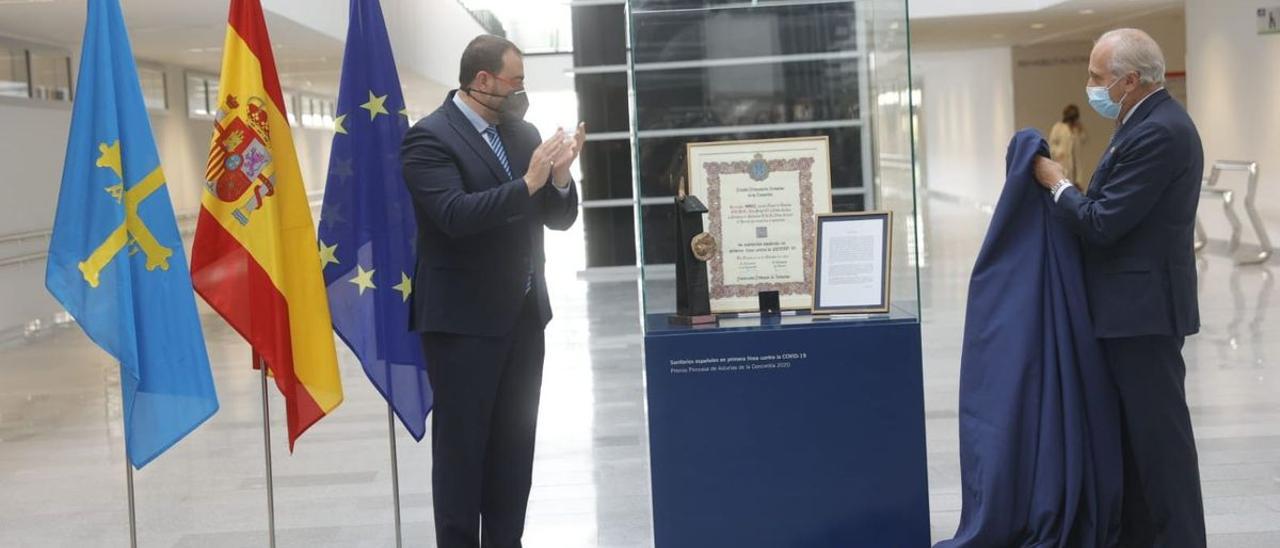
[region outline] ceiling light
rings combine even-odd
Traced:
[[[1033,29],[1038,30],[1043,29],[1047,26],[1043,23],[1034,23],[1030,25],[1030,28]]]
[[[1005,35],[1001,33],[996,33],[991,35],[991,38],[996,39],[1001,39],[1005,38]]]
[[[1079,10],[1079,14],[1084,15],[1091,15],[1095,13],[1095,9],[1081,9],[1083,10]]]

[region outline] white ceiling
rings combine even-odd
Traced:
[[[935,18],[987,15],[1033,11],[1040,10],[1068,0],[990,0],[959,2],[952,0],[911,0],[910,8],[914,16],[918,18]]]
[[[219,72],[226,29],[228,3],[219,1],[161,0],[120,0],[135,55],[140,60],[179,66],[215,73]],[[282,83],[286,88],[335,94],[343,50],[343,41],[266,10],[265,15]],[[84,29],[87,2],[83,0],[0,0],[0,35],[40,44],[61,47],[78,53]]]
[[[912,48],[921,51],[964,48],[1028,45],[1092,39],[1105,30],[1135,19],[1183,11],[1184,0],[1067,0],[1039,10],[991,15],[911,19]],[[216,73],[220,67],[228,2],[200,0],[120,0],[136,56],[140,59]],[[270,11],[272,0],[267,0],[266,16],[282,84],[287,88],[335,95],[343,49],[343,40]],[[0,35],[78,51],[84,27],[86,0],[0,0]],[[440,87],[403,68],[400,75],[407,91],[416,88],[432,89]],[[315,3],[329,10],[331,1]],[[439,2],[447,0],[414,0]]]
[[[1068,0],[1040,10],[990,15],[936,18],[911,18],[912,49],[927,51],[984,47],[1019,46],[1092,39],[1109,29],[1123,26],[1127,22],[1163,14],[1180,13],[1184,10],[1184,0]]]

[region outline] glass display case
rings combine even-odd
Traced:
[[[627,5],[630,55],[627,65],[636,246],[642,268],[645,377],[655,546],[927,546],[930,539],[922,371],[912,108],[906,3],[902,0],[828,1],[631,0]],[[814,299],[831,315],[812,313]],[[830,301],[831,294],[868,299]]]
[[[803,324],[816,321],[920,321],[912,101],[906,4],[902,0],[802,1],[630,0],[627,9],[630,52],[627,75],[631,113],[630,129],[635,228],[642,279],[646,332],[673,329],[667,317],[677,310],[677,285],[674,264],[686,244],[677,233],[675,196],[701,175],[687,160],[690,143],[760,142],[762,149],[775,150],[799,138],[824,138],[829,154],[801,177],[829,181],[813,194],[814,207],[797,208],[795,223],[809,223],[822,212],[892,211],[889,263],[889,313],[830,318],[810,315],[803,305],[783,314],[778,324]],[[717,323],[702,329],[738,329],[758,327],[762,320],[740,312],[720,315]],[[816,245],[808,225],[788,238],[797,247]],[[769,161],[760,170],[792,164]],[[748,157],[745,170],[755,170]],[[804,283],[812,284],[812,271]]]

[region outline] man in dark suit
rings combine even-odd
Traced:
[[[437,544],[441,547],[520,547],[530,486],[544,354],[544,328],[552,316],[544,273],[543,227],[566,231],[577,218],[578,198],[569,170],[586,137],[582,126],[569,138],[562,129],[544,143],[533,126],[522,120],[528,105],[521,52],[511,41],[485,34],[470,42],[461,58],[460,89],[451,93],[441,107],[408,130],[401,151],[404,175],[415,210],[418,227],[417,264],[411,295],[411,328],[420,333],[435,397],[432,419],[433,495]]]
[[[1105,117],[1117,119],[1118,126],[1085,194],[1080,193],[1064,176],[1061,166],[1045,158],[1037,159],[1036,179],[1054,194],[1058,215],[1081,237],[1087,294],[1096,335],[1101,341],[1110,373],[1120,397],[1124,477],[1121,546],[1206,546],[1206,537],[1196,449],[1184,387],[1186,370],[1181,351],[1185,337],[1200,330],[1192,234],[1203,173],[1203,150],[1197,130],[1184,108],[1164,90],[1165,62],[1159,46],[1145,32],[1122,28],[1101,36],[1090,56],[1088,93],[1092,107]]]

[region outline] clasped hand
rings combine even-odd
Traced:
[[[572,139],[569,140],[563,128],[558,129],[555,134],[536,148],[531,157],[528,171],[523,177],[531,195],[540,190],[549,179],[553,179],[553,184],[563,189],[571,183],[570,169],[581,150],[586,138],[585,124],[579,124]]]

